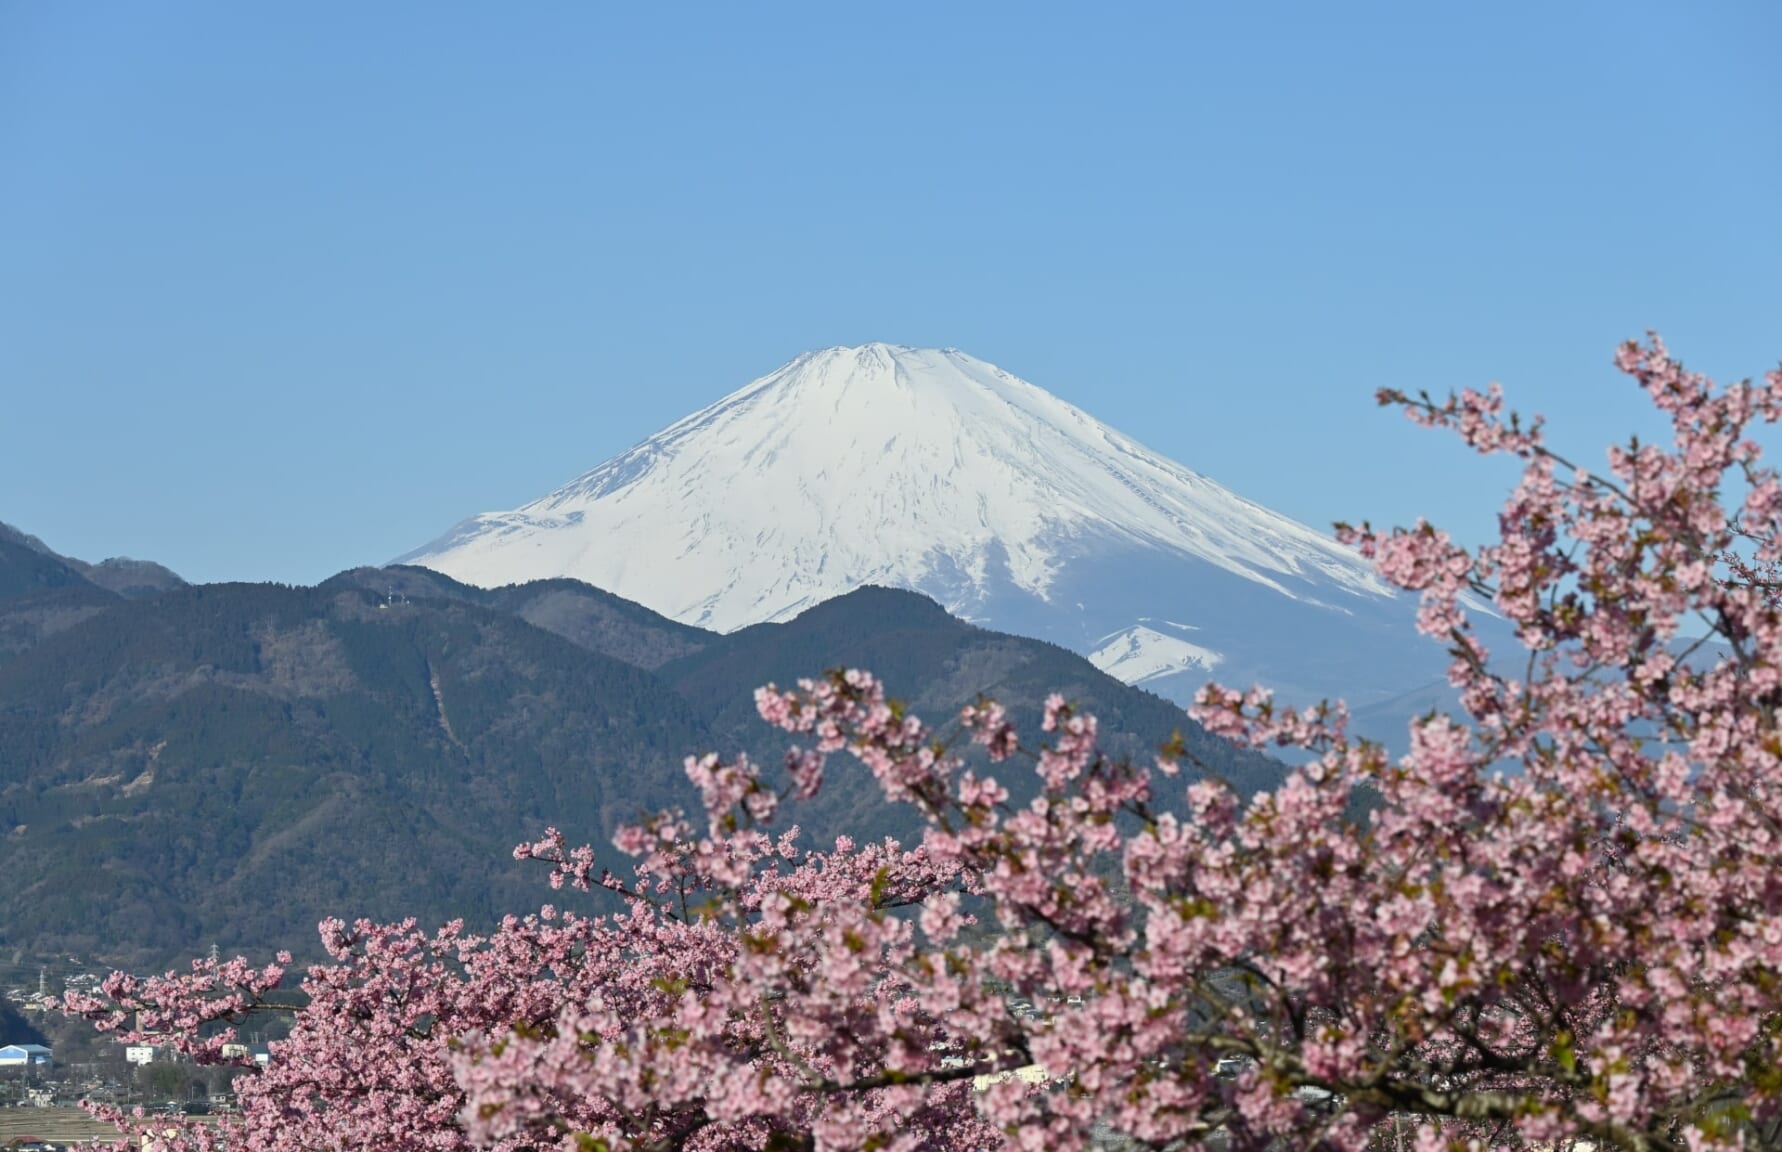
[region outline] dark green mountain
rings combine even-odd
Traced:
[[[0,999],[0,1046],[15,1044],[47,1044],[46,1039],[42,1032],[29,1021],[8,1000]]]
[[[0,667],[48,637],[101,613],[119,602],[119,596],[84,582],[79,584],[45,589],[0,600]]]
[[[4,533],[0,533],[0,600],[7,600],[70,587],[93,587],[88,580],[66,561],[52,554],[40,551]]]
[[[322,916],[466,915],[480,920],[539,898],[536,878],[507,859],[513,843],[555,821],[585,831],[608,827],[680,794],[679,756],[709,741],[691,709],[644,670],[570,644],[509,614],[449,600],[388,605],[364,591],[213,584],[118,605],[45,640],[0,671],[0,869],[10,880],[0,898],[0,944],[112,957],[164,956],[215,940],[227,947],[304,946]]]
[[[77,561],[72,562],[87,579],[97,586],[131,599],[143,598],[186,585],[186,581],[170,570],[157,563],[115,556],[94,564]]]
[[[54,566],[69,570],[85,583],[130,598],[140,598],[185,585],[185,581],[172,571],[154,562],[115,557],[93,564],[55,553],[42,540],[0,521],[0,601],[20,593],[10,589],[6,569],[19,561],[10,550],[20,548],[33,552]]]
[[[817,607],[795,621],[722,636],[685,627],[589,586],[558,580],[489,591],[467,588],[423,569],[348,571],[315,588],[251,585],[184,586],[134,601],[81,584],[47,585],[0,603],[0,637],[24,636],[0,662],[0,938],[0,948],[91,957],[130,966],[169,963],[211,945],[258,954],[280,947],[314,955],[314,924],[324,916],[469,920],[476,926],[551,898],[538,867],[514,864],[510,848],[550,824],[602,845],[617,824],[662,804],[691,802],[680,759],[709,749],[777,758],[785,743],[753,716],[753,688],[845,665],[873,667],[905,701],[939,725],[982,691],[1006,700],[1035,735],[1038,701],[1053,688],[1099,712],[1109,744],[1143,755],[1179,729],[1225,773],[1258,785],[1276,778],[1277,766],[1209,739],[1169,703],[1117,683],[1065,649],[969,627],[917,595],[871,588]],[[886,807],[855,765],[839,763],[822,797],[796,819],[818,836],[908,830],[907,813]]]
[[[429,569],[409,566],[352,569],[330,579],[322,587],[348,586],[363,588],[391,600],[447,599],[497,608],[581,646],[646,669],[655,669],[670,660],[698,651],[717,637],[713,633],[677,623],[633,602],[575,580],[552,579],[488,590],[463,585]]]
[[[54,632],[70,627],[118,602],[117,594],[94,585],[68,561],[41,547],[41,542],[0,523],[0,666]]]
[[[0,667],[53,633],[69,628],[115,604],[120,597],[141,598],[184,585],[184,580],[159,564],[122,558],[110,559],[95,565],[57,554],[37,538],[0,521]]]
[[[656,670],[682,693],[725,748],[741,748],[769,763],[783,755],[787,738],[763,725],[754,711],[753,688],[769,681],[786,688],[833,666],[871,669],[897,698],[969,758],[969,746],[952,722],[963,706],[983,694],[1004,703],[1026,740],[1039,740],[1044,698],[1053,691],[1098,717],[1103,748],[1113,755],[1146,759],[1179,730],[1190,753],[1247,793],[1279,783],[1281,765],[1207,734],[1171,702],[1113,680],[1080,655],[1048,642],[989,631],[959,621],[920,593],[869,586],[819,605],[787,623],[756,625],[728,635]],[[798,815],[805,827],[827,834],[833,830],[878,834],[906,831],[888,816],[864,770],[845,756],[834,758],[825,789]],[[995,772],[1018,802],[1033,794],[1035,777],[1022,763],[1009,763]]]

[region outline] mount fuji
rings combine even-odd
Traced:
[[[1241,687],[1259,681],[1294,703],[1339,696],[1357,705],[1381,703],[1440,679],[1445,659],[1439,648],[1414,633],[1409,599],[1394,594],[1354,551],[1159,455],[1038,387],[960,351],[870,344],[808,352],[518,510],[477,515],[397,562],[422,565],[469,584],[492,587],[550,577],[577,578],[689,624],[723,631],[789,619],[812,605],[870,583],[918,590],[974,624],[1048,640],[1080,652],[1113,676],[1183,702],[1210,677]]]

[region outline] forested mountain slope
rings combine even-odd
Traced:
[[[785,741],[753,716],[753,689],[842,665],[873,667],[906,702],[944,730],[955,711],[984,691],[1006,699],[1036,736],[1038,702],[1053,688],[1099,712],[1111,747],[1146,755],[1178,728],[1224,772],[1258,787],[1274,777],[1274,764],[1209,739],[1168,702],[1118,683],[1063,648],[970,627],[915,594],[871,588],[814,608],[795,620],[723,636],[688,627],[572,580],[480,591],[416,569],[350,571],[315,588],[235,584],[180,587],[137,601],[76,585],[88,615],[21,646],[0,668],[0,900],[0,946],[160,965],[217,943],[225,950],[314,952],[314,924],[325,916],[467,918],[475,926],[546,900],[540,869],[512,862],[510,848],[551,824],[602,847],[616,825],[660,805],[691,802],[681,758],[709,750],[777,758]],[[840,764],[819,802],[796,815],[812,836],[910,831],[909,813],[884,807],[872,781]],[[19,603],[0,604],[0,638]]]

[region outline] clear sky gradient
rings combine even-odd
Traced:
[[[1608,362],[1616,342],[1656,327],[1694,367],[1734,377],[1771,369],[1782,356],[1782,12],[1778,4],[845,4],[811,5],[42,3],[0,3],[0,516],[87,560],[122,554],[161,560],[190,578],[310,581],[419,546],[468,514],[521,504],[808,348],[875,341],[959,347],[1026,378],[1243,494],[1320,528],[1338,517],[1400,523],[1423,514],[1472,541],[1487,534],[1509,475],[1373,406],[1373,389],[1505,384],[1518,407],[1548,413],[1561,443],[1596,461],[1608,439],[1653,426]]]

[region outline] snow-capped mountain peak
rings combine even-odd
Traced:
[[[1340,632],[1374,617],[1394,600],[1363,559],[1326,535],[1261,507],[1117,432],[1057,397],[963,351],[876,343],[808,352],[518,510],[476,516],[404,559],[483,587],[567,575],[615,592],[687,623],[723,630],[784,618],[867,583],[927,592],[954,613],[1000,629],[1044,636],[1114,664],[1117,649],[1156,678],[1173,666],[1201,680],[1212,666],[1297,685],[1292,654],[1246,656],[1282,647],[1264,637],[1303,617]],[[1173,628],[1148,627],[1123,647],[1110,637],[1138,626],[1140,616],[1185,622]]]

